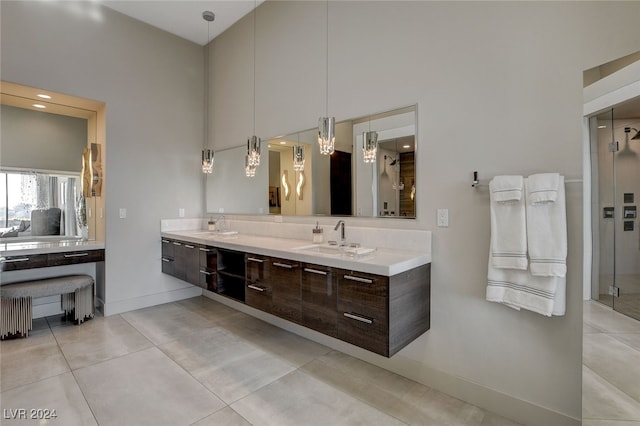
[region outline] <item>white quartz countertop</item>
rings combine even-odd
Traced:
[[[227,236],[219,235],[209,231],[192,230],[180,231],[162,232],[161,236],[165,238],[206,245],[260,255],[277,257],[297,261],[387,276],[392,276],[432,262],[430,254],[416,251],[393,250],[377,247],[374,253],[360,257],[309,252],[300,248],[311,246],[311,241],[305,240],[239,234]]]
[[[75,239],[67,239],[69,240],[33,241],[4,242],[0,244],[0,256],[16,256],[68,252],[105,249],[105,242],[95,241],[90,241]]]

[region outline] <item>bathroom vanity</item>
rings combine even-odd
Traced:
[[[373,252],[362,256],[323,244],[311,245],[305,240],[239,234],[232,237],[224,237],[201,231],[162,232],[162,270],[166,273],[259,310],[301,325],[384,356],[390,357],[430,328],[430,255],[426,253],[378,248]]]

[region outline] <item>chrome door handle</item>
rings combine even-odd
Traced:
[[[347,312],[343,313],[343,315],[348,318],[362,322],[368,324],[372,324],[373,322],[373,320],[368,318],[357,315],[350,313]]]
[[[352,281],[364,283],[371,284],[374,282],[372,281],[374,280],[350,275],[344,275],[344,278]]]
[[[266,288],[257,286],[252,284],[249,284],[247,287],[254,290],[261,292],[263,292],[267,289]]]
[[[72,254],[64,254],[64,257],[67,258],[80,257],[87,256],[90,254],[86,252],[82,253]]]
[[[307,272],[322,275],[326,276],[328,273],[328,272],[320,270],[309,268],[304,268],[304,271]]]

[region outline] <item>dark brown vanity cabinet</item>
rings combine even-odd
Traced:
[[[199,286],[210,291],[217,292],[217,251],[214,247],[198,246],[199,258]]]
[[[272,297],[272,290],[269,278],[269,265],[270,259],[264,256],[249,254],[246,255],[246,278],[245,303],[248,305],[265,312],[271,313]]]
[[[390,357],[430,328],[430,264],[426,264],[402,273],[388,277],[344,270],[336,270],[338,277],[338,338],[382,355]]]
[[[302,266],[301,278],[302,316],[302,325],[333,337],[337,337],[337,275],[334,269],[329,267],[304,263]]]
[[[280,317],[297,323],[301,323],[302,317],[301,289],[301,271],[300,264],[294,261],[282,259],[272,258],[269,263],[269,281],[272,291],[272,296],[271,313]]]
[[[195,285],[200,285],[199,268],[199,255],[197,245],[181,241],[162,239],[162,271],[175,277]]]
[[[430,264],[426,264],[392,276],[385,276],[236,251],[162,238],[162,271],[217,293],[237,300],[257,309],[277,316],[384,356],[390,357],[430,328]]]
[[[338,275],[338,317],[337,338],[380,354],[388,355],[388,323],[389,279],[387,277],[338,269],[334,272]]]
[[[215,248],[183,241],[172,240],[162,238],[162,270],[163,272],[190,283],[212,291],[216,289],[217,252]]]

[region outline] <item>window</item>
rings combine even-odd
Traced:
[[[76,200],[80,194],[76,184],[79,180],[79,175],[71,173],[43,173],[18,170],[0,171],[0,237],[55,235],[75,236],[79,234],[75,210]],[[35,226],[32,222],[33,218],[39,222],[52,216],[56,217],[55,223],[50,223],[45,226]]]

